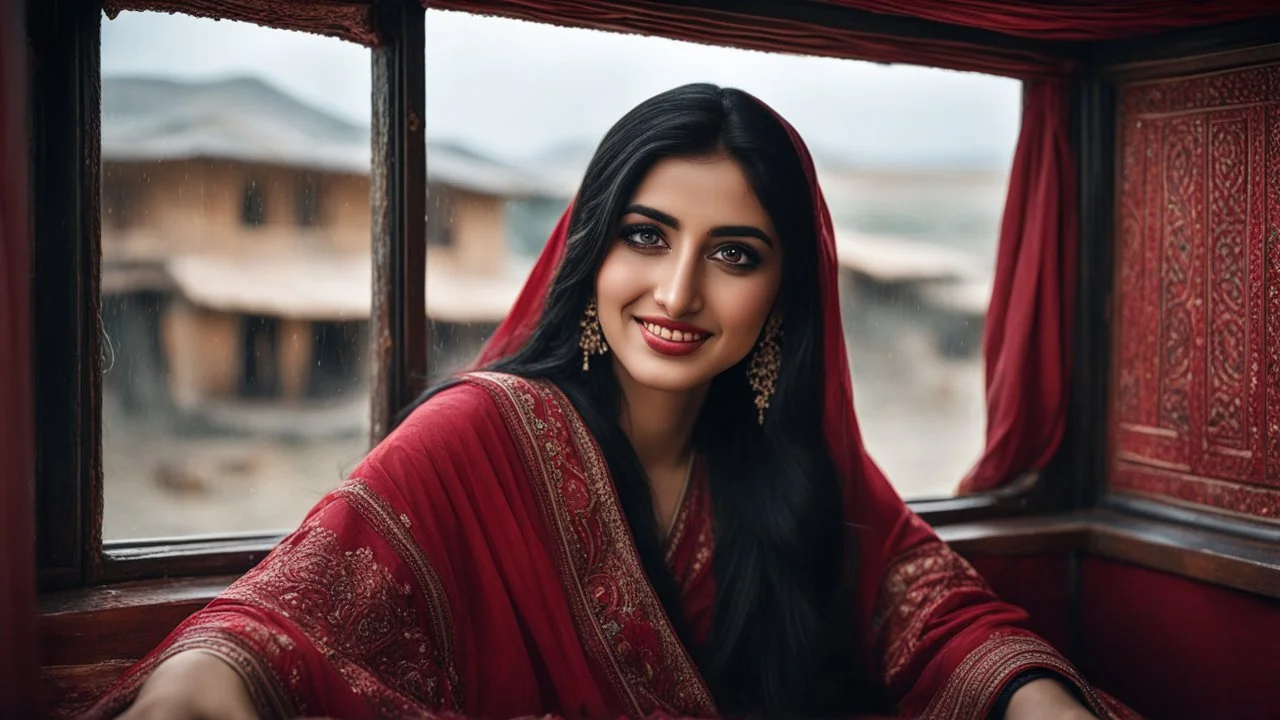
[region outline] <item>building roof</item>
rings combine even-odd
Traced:
[[[371,164],[371,136],[369,128],[348,121],[301,102],[257,78],[242,77],[205,81],[184,81],[151,77],[118,76],[102,78],[102,154],[104,161],[149,161],[212,158],[291,166],[331,172],[369,174]],[[428,142],[428,181],[484,194],[506,196],[560,195],[559,189],[537,175],[449,142]]]
[[[183,296],[197,306],[225,312],[266,315],[306,320],[348,321],[369,319],[372,294],[372,267],[368,255],[327,255],[312,253],[256,253],[251,256],[201,255],[174,257],[165,261],[165,270]],[[497,323],[505,317],[523,285],[524,275],[516,271],[494,275],[461,272],[438,263],[427,263],[425,287],[427,316],[435,320],[453,323]]]
[[[956,249],[902,238],[865,234],[845,228],[836,228],[837,259],[842,268],[883,283],[964,281],[981,278],[988,273],[974,256]]]

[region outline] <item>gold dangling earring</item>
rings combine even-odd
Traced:
[[[755,396],[755,405],[758,411],[758,423],[763,427],[765,410],[770,406],[771,398],[775,391],[780,368],[781,354],[780,344],[782,337],[782,317],[774,314],[767,322],[761,338],[750,359],[747,370],[747,377]]]
[[[589,371],[589,360],[591,355],[603,355],[609,350],[604,338],[599,320],[596,300],[593,296],[587,306],[583,318],[580,323],[580,332],[579,345],[583,353],[582,372]]]

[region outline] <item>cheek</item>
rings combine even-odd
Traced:
[[[595,287],[600,318],[607,331],[611,330],[621,316],[622,310],[633,302],[644,292],[642,274],[638,271],[625,248],[617,247],[609,253],[598,270]]]
[[[745,354],[755,343],[774,305],[778,284],[775,278],[760,277],[758,282],[737,282],[726,286],[717,298],[718,318],[724,333],[735,351]]]

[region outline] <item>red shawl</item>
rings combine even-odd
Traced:
[[[600,449],[566,398],[551,384],[479,371],[426,403],[371,453],[347,483],[320,502],[296,530],[256,568],[173,632],[164,644],[126,674],[88,715],[107,717],[128,703],[154,666],[177,651],[198,647],[216,653],[241,672],[258,706],[267,716],[410,717],[451,714],[495,718],[550,714],[595,718],[650,715],[715,716],[715,703],[645,576]],[[999,601],[973,569],[907,508],[863,449],[854,412],[839,310],[834,234],[807,151],[792,130],[794,145],[805,161],[813,191],[824,315],[827,442],[845,486],[847,522],[861,532],[856,623],[864,666],[875,675],[849,681],[884,689],[904,717],[981,718],[1010,680],[1029,669],[1048,668],[1068,679],[1099,717],[1129,717],[1125,709],[1091,688],[1056,650],[1024,628],[1025,612]],[[685,615],[697,643],[705,641],[711,625],[714,591],[712,520],[705,473],[699,473],[677,516],[666,558],[682,589]],[[566,212],[513,310],[477,362],[487,363],[520,347],[535,324],[567,238]]]

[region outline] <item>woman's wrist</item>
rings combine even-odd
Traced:
[[[1096,717],[1069,692],[1058,679],[1042,678],[1031,681],[1017,690],[1010,699],[1005,714],[1005,720],[1084,720]]]

